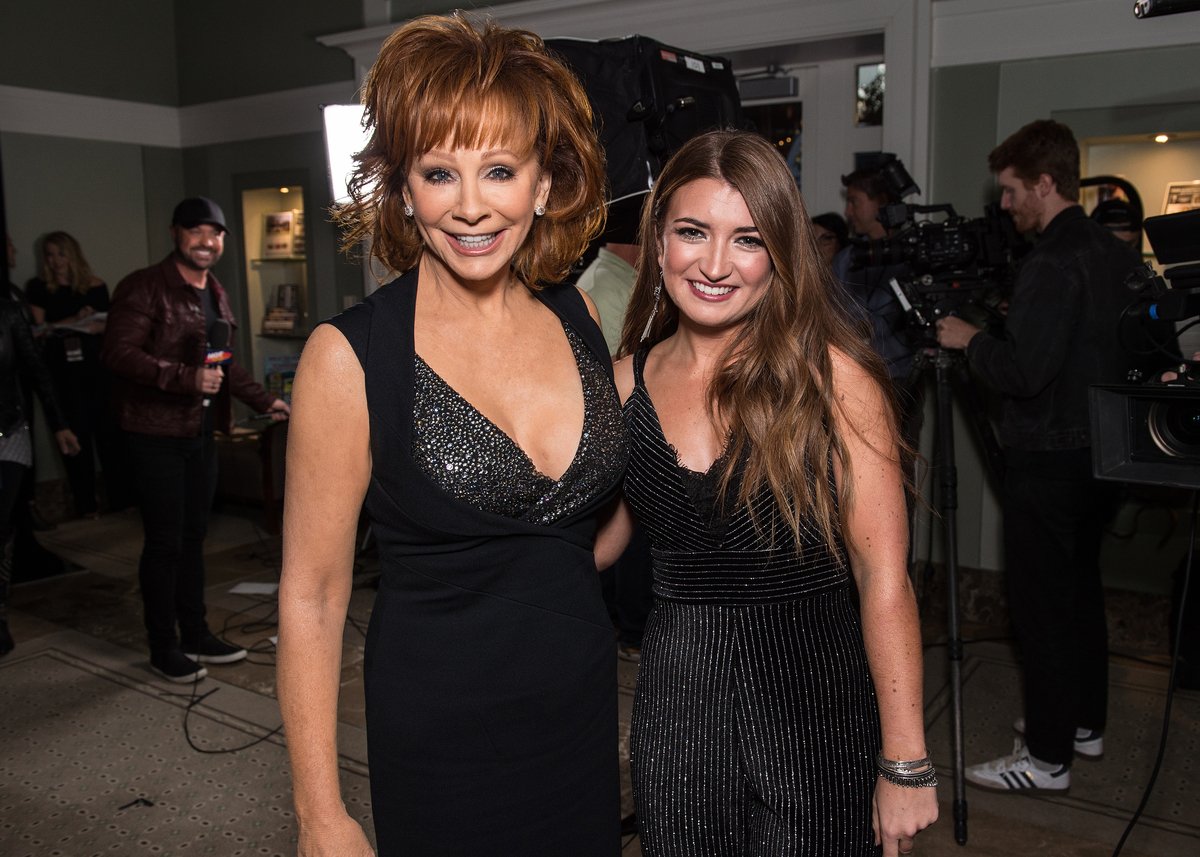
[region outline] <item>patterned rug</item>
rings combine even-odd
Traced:
[[[275,701],[208,678],[197,687],[204,700],[193,705],[192,689],[160,681],[130,660],[128,651],[114,650],[81,635],[65,632],[36,645],[23,647],[0,663],[0,722],[6,725],[0,749],[0,854],[10,857],[85,857],[89,855],[218,855],[236,857],[295,854],[296,833],[285,749],[280,734],[268,734],[280,724]],[[370,819],[369,794],[362,736],[350,735],[341,759],[342,790],[349,812],[361,821]]]

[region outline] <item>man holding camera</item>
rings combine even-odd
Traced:
[[[879,217],[882,210],[903,201],[881,167],[859,168],[841,178],[846,194],[845,216],[850,233],[860,240],[844,248],[833,259],[833,272],[842,285],[841,303],[849,314],[862,318],[870,324],[871,345],[884,362],[893,386],[898,412],[897,416],[903,438],[913,450],[919,446],[923,401],[921,377],[914,373],[914,348],[908,331],[906,313],[889,285],[894,276],[904,280],[910,273],[908,264],[881,264],[869,259],[873,254],[862,250],[862,241],[885,242],[892,234]]]
[[[1006,450],[1002,504],[1008,604],[1023,667],[1025,715],[1013,725],[1023,736],[1010,755],[966,768],[967,780],[980,786],[1009,791],[1068,789],[1073,755],[1096,758],[1102,754],[1107,702],[1107,632],[1098,560],[1102,533],[1117,503],[1113,486],[1092,480],[1088,400],[1089,384],[1122,382],[1128,363],[1116,330],[1129,295],[1123,280],[1140,262],[1136,253],[1091,219],[1079,207],[1080,152],[1070,128],[1048,119],[1023,126],[989,154],[989,166],[1001,189],[1001,207],[1011,215],[1019,232],[1036,231],[1039,240],[1017,270],[1003,337],[991,335],[953,316],[937,321],[938,344],[946,349],[964,349],[974,372],[1004,398],[998,437]]]

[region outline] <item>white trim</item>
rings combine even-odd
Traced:
[[[1200,14],[1183,14],[1140,20],[1133,17],[1133,0],[938,0],[933,5],[932,67],[940,67],[1058,57],[1070,55],[1195,44],[1200,41]]]
[[[173,107],[9,86],[0,86],[0,131],[178,148],[181,144],[179,110]]]
[[[208,103],[181,108],[10,86],[0,86],[0,132],[8,132],[172,148],[217,144],[321,130],[320,105],[355,100],[355,85],[350,81],[341,82]]]
[[[332,103],[352,103],[355,99],[355,85],[349,80],[343,82],[327,84],[190,106],[180,109],[181,136],[184,146],[196,146],[319,131],[323,128],[320,106]]]

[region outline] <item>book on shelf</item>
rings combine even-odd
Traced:
[[[263,318],[262,325],[262,333],[279,333],[292,332],[296,330],[299,317],[298,310],[284,307],[273,307],[267,311]]]

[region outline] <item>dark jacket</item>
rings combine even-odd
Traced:
[[[102,350],[102,360],[115,377],[114,398],[120,425],[127,431],[167,437],[195,437],[203,431],[204,397],[197,389],[197,376],[204,363],[207,347],[204,310],[198,291],[182,278],[171,255],[157,265],[133,272],[119,283],[112,298]],[[226,379],[211,404],[214,427],[228,432],[232,427],[231,393],[258,412],[266,412],[275,399],[234,360],[224,366]],[[235,324],[225,292],[211,272],[207,276],[207,286],[215,296],[220,317]]]
[[[902,280],[912,274],[907,265],[874,266],[855,268],[851,266],[855,246],[849,246],[838,252],[833,263],[834,274],[841,284],[841,292],[837,295],[839,304],[849,317],[869,322],[871,329],[871,346],[883,361],[892,380],[898,383],[905,381],[912,369],[914,349],[907,325],[906,313],[891,289],[890,280],[894,277]]]
[[[1133,359],[1123,348],[1118,333],[1123,311],[1132,298],[1123,281],[1140,261],[1136,253],[1086,216],[1078,205],[1060,212],[1049,224],[1018,269],[1002,339],[984,332],[971,339],[967,352],[971,366],[984,382],[1004,396],[999,438],[1004,447],[1029,451],[1078,449],[1090,446],[1088,386],[1100,383],[1121,383]]]
[[[52,431],[59,431],[67,427],[58,405],[49,372],[34,341],[21,305],[6,297],[0,297],[0,434],[7,433],[30,420],[28,401],[21,380],[26,379],[43,404],[43,412]]]

